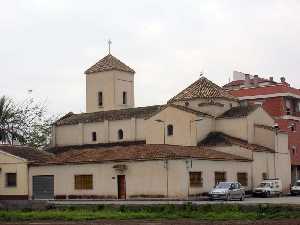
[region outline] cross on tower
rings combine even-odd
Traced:
[[[111,53],[111,47],[112,41],[110,39],[108,40],[109,54]]]

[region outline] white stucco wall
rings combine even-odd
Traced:
[[[128,170],[123,173],[126,177],[126,192],[127,198],[143,196],[161,196],[175,198],[186,198],[188,194],[193,195],[209,191],[214,185],[214,171],[226,171],[227,181],[236,180],[236,176],[237,172],[247,172],[251,178],[251,162],[227,161],[218,161],[198,160],[194,159],[191,164],[190,160],[169,160],[167,164],[163,161],[126,162],[118,163],[89,164],[77,165],[66,165],[38,166],[30,167],[30,177],[29,182],[32,183],[32,176],[41,175],[54,175],[54,189],[55,195],[95,195],[112,198],[117,198],[117,180],[116,178],[119,173],[114,170],[113,166],[117,164],[127,164]],[[93,190],[74,190],[74,175],[80,174],[93,174]],[[201,171],[203,175],[203,187],[193,188],[189,188],[189,171]],[[30,196],[32,196],[32,185],[30,186]]]
[[[8,154],[3,152],[0,149],[0,166],[1,170],[0,177],[0,196],[4,195],[10,195],[21,196],[28,195],[28,176],[27,161],[17,157]],[[15,187],[7,187],[6,184],[6,173],[16,173],[17,179],[17,186]]]
[[[134,74],[130,73],[113,70],[114,71],[99,72],[86,75],[86,112],[91,112],[107,110],[121,109],[126,108],[130,108],[134,107]],[[103,106],[98,106],[98,92],[103,92]],[[122,96],[123,91],[127,92],[127,103],[125,106],[122,101],[123,97]]]
[[[164,144],[164,124],[166,133],[165,136],[165,143],[173,145],[194,146],[197,144],[197,139],[199,140],[205,137],[208,133],[212,131],[212,118],[198,116],[192,113],[186,112],[171,106],[169,106],[158,113],[152,117],[146,120],[146,144]],[[167,136],[167,127],[169,124],[173,125],[174,131],[172,136]],[[155,122],[159,119],[166,122],[164,123],[166,124]],[[201,119],[201,121],[194,121],[198,119]]]
[[[72,125],[56,126],[52,129],[55,129],[55,137],[53,140],[52,144],[57,146],[78,145],[86,144],[107,143],[123,141],[128,141],[145,140],[145,120],[142,118],[133,118],[125,120],[107,121],[91,123],[85,123]],[[119,128],[123,130],[124,137],[122,141],[118,139],[118,132]],[[92,140],[92,132],[96,132],[97,136],[97,140],[95,141]]]
[[[236,101],[233,101],[219,98],[220,99],[197,99],[186,101],[175,102],[174,104],[176,104],[188,107],[189,108],[206,113],[213,116],[219,116],[223,114],[224,112],[228,110],[232,107],[238,106],[240,104]],[[212,101],[215,103],[219,103],[219,105],[208,104]],[[190,103],[188,104],[190,105],[186,106],[186,102]],[[199,107],[199,104],[207,104],[205,105],[200,105]],[[222,105],[222,106],[220,105],[221,103]]]

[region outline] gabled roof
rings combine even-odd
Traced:
[[[128,66],[112,55],[110,54],[109,54],[100,60],[95,64],[85,71],[85,74],[88,74],[100,72],[114,70],[122,71],[126,72],[135,73],[135,71]]]
[[[49,160],[53,160],[55,156],[45,151],[35,149],[30,147],[15,145],[0,145],[0,151],[6,152],[7,153],[29,161],[30,162],[35,162],[40,163],[45,162]]]
[[[226,161],[230,160],[245,161],[250,161],[249,159],[235,155],[230,154],[208,149],[202,147],[194,146],[164,145],[158,144],[144,144],[142,145],[116,146],[112,147],[87,148],[83,149],[75,149],[64,152],[56,156],[55,160],[49,161],[46,163],[53,164],[70,164],[93,163],[98,163],[110,161],[143,161],[150,160],[173,159],[177,159],[192,158],[204,160],[215,160]]]
[[[223,98],[233,100],[238,100],[233,96],[217,85],[211,81],[204,77],[202,77],[189,86],[174,97],[167,102],[170,103],[178,101],[184,101],[199,98]]]
[[[158,110],[159,110],[160,106],[161,105],[156,105],[152,106],[142,107],[116,110],[103,111],[88,113],[83,113],[77,114],[69,113],[54,123],[58,126],[65,125],[71,125],[81,123],[102,122],[105,120],[113,121],[118,120],[124,120],[129,119],[134,117],[137,118],[145,118],[153,113]]]
[[[217,118],[234,118],[247,117],[250,113],[254,112],[257,108],[262,107],[258,105],[249,105],[247,106],[240,106],[234,107],[225,112],[220,116]]]
[[[208,147],[228,146],[237,145],[244,148],[257,152],[274,152],[274,150],[260,145],[247,143],[249,142],[248,141],[233,137],[220,132],[212,132],[204,139],[198,144],[200,146],[210,148]]]
[[[248,88],[244,88],[242,89],[229,91],[229,93],[237,97],[254,96],[272,95],[277,94],[292,94],[300,96],[300,90],[291,87],[285,84],[276,84],[278,85],[273,85],[260,87]]]
[[[212,117],[212,116],[206,113],[189,108],[181,105],[173,104],[168,104],[161,106],[160,109],[154,112],[144,119],[148,119],[152,117],[165,109],[169,107],[172,107],[185,112],[197,115],[197,116]]]

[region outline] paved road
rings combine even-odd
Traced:
[[[94,200],[84,201],[84,200],[52,201],[51,202],[56,204],[59,205],[81,204],[88,205],[98,204],[103,205],[147,205],[170,204],[185,204],[188,202],[201,205],[202,204],[221,204],[219,203],[233,204],[237,203],[244,204],[283,204],[300,205],[300,196],[296,197],[292,196],[286,196],[288,197],[284,197],[276,198],[278,197],[270,198],[246,198],[244,202],[236,201],[199,201],[165,200],[155,200],[151,201],[147,200],[142,201],[140,200],[128,200],[124,201],[116,200],[105,200],[107,201],[99,200]]]

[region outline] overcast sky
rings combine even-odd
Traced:
[[[242,1],[186,0],[182,1],[168,0],[118,0],[77,0],[0,0],[0,95],[7,95],[21,100],[29,96],[27,90],[32,89],[34,97],[47,102],[50,112],[56,114],[62,114],[70,111],[77,112],[85,112],[85,70],[107,54],[107,39],[112,38],[112,54],[131,67],[136,71],[135,86],[136,106],[141,106],[164,103],[175,94],[199,78],[200,71],[204,71],[206,77],[220,85],[225,84],[232,75],[232,71],[235,70],[267,77],[272,76],[277,80],[284,75],[293,86],[300,88],[300,76],[299,72],[300,56],[300,1],[296,0],[262,0]]]

